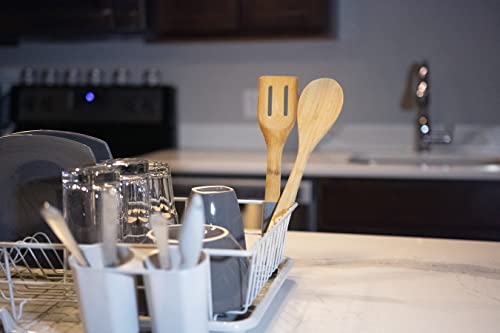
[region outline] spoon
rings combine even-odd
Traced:
[[[204,206],[202,197],[198,194],[194,194],[191,199],[186,211],[184,214],[179,237],[179,249],[182,257],[181,268],[186,269],[196,266],[198,262],[204,237],[205,230],[204,226],[205,220]]]
[[[257,114],[259,126],[265,139],[267,150],[267,163],[266,174],[265,197],[263,208],[263,221],[261,229],[263,233],[266,231],[280,196],[281,182],[282,153],[287,139],[296,121],[296,116],[298,96],[298,78],[294,76],[260,76],[259,81],[258,104]]]
[[[72,254],[79,265],[83,267],[88,267],[89,265],[85,257],[79,248],[60,211],[56,208],[52,206],[47,202],[45,202],[42,207],[40,212],[46,222],[54,233],[64,245],[68,251]]]
[[[116,202],[119,200],[115,190],[114,193],[102,192],[102,209],[101,214],[102,218],[102,231],[103,243],[102,247],[103,251],[103,261],[105,267],[114,267],[119,265],[119,261],[117,247],[118,225],[119,220]]]
[[[298,151],[294,165],[274,213],[270,226],[274,226],[277,218],[283,215],[295,201],[302,177],[308,160],[312,152],[319,142],[326,134],[336,121],[342,109],[343,103],[343,90],[337,81],[327,78],[320,78],[309,83],[304,89],[299,99],[297,114],[298,134]]]
[[[159,213],[155,213],[150,217],[150,222],[155,236],[156,244],[158,249],[159,263],[160,268],[165,270],[171,267],[168,244],[169,234],[168,221]]]

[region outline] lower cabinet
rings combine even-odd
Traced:
[[[417,180],[403,179],[323,178],[305,177],[302,182],[297,199],[299,206],[292,216],[289,229],[294,230],[408,236],[487,240],[500,241],[500,181]],[[265,191],[265,179],[261,176],[242,175],[227,177],[216,175],[173,175],[175,196],[188,196],[192,186],[209,185],[226,185],[234,188],[238,197],[248,199],[263,199]],[[243,219],[247,228],[259,227],[262,216],[261,205],[241,205]],[[183,204],[179,203],[178,210],[182,214]],[[286,180],[284,176],[283,188]]]
[[[344,179],[329,178],[317,180],[317,231],[411,236],[487,240],[500,241],[500,181],[415,180],[399,179]]]

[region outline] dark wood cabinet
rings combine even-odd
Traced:
[[[158,35],[186,36],[195,35],[210,35],[232,33],[236,32],[239,24],[239,5],[237,1],[233,0],[173,0],[161,1],[153,2],[151,22],[154,33]]]
[[[332,21],[331,8],[335,3],[331,0],[213,0],[156,0],[151,2],[149,20],[152,40],[157,40],[173,38],[232,38],[298,36],[328,36],[331,32]]]
[[[419,180],[377,179],[322,179],[317,182],[318,231],[432,237],[491,240],[500,241],[500,181]]]
[[[294,34],[299,35],[327,33],[329,14],[329,2],[321,0],[303,1],[305,0],[246,0],[242,2],[242,24],[245,30],[250,33],[263,34]]]
[[[69,3],[62,0],[55,0],[48,3],[31,0],[21,0],[14,2],[8,2],[0,12],[0,43],[14,43],[23,38],[31,38],[72,40],[102,38],[112,38],[116,36],[140,36],[150,41],[157,41],[177,39],[241,39],[287,37],[334,37],[335,18],[335,0],[122,0],[118,1],[106,0],[98,0],[88,1],[76,0]]]
[[[48,1],[28,0],[20,0],[16,1],[4,1],[0,13],[0,42],[16,42],[22,38],[60,39],[65,40],[111,37],[117,35],[143,35],[146,30],[145,13],[143,0],[123,0],[119,1],[105,0],[75,0],[71,1],[57,0]]]

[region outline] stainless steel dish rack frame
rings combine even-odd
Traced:
[[[71,270],[68,263],[68,253],[62,244],[52,244],[47,236],[41,232],[17,242],[0,242],[0,296],[4,301],[9,303],[10,310],[16,321],[22,318],[24,305],[28,302],[78,302]],[[232,315],[246,314],[257,299],[264,297],[267,292],[265,286],[283,261],[283,253],[286,234],[291,216],[298,204],[294,204],[279,221],[274,228],[264,235],[248,250],[205,249],[210,256],[223,256],[248,257],[250,261],[250,271],[245,303],[243,307],[226,313]],[[239,199],[239,204],[263,204],[263,200]],[[187,198],[177,197],[175,201],[186,202]],[[218,319],[215,313],[212,317],[212,323]],[[266,303],[270,302],[269,298]]]

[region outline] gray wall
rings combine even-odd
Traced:
[[[17,76],[18,69],[27,65],[38,67],[51,66],[62,69],[69,66],[89,67],[96,66],[109,70],[121,66],[131,67],[137,81],[143,68],[158,67],[163,71],[164,82],[174,84],[179,90],[179,115],[181,123],[256,123],[243,115],[243,91],[257,86],[257,76],[265,74],[298,74],[302,86],[316,77],[334,77],[343,85],[345,92],[345,108],[339,122],[344,124],[367,123],[390,124],[408,124],[415,116],[401,110],[400,101],[408,67],[412,62],[427,58],[432,71],[432,111],[436,120],[478,124],[500,124],[500,84],[500,0],[472,0],[385,0],[381,1],[359,0],[340,0],[338,8],[339,36],[336,40],[234,41],[169,43],[149,44],[136,40],[97,42],[60,43],[26,42],[16,47],[0,47],[0,80],[7,81]]]

